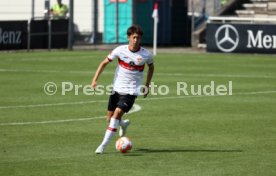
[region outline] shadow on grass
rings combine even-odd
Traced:
[[[172,153],[185,152],[189,153],[187,152],[211,152],[209,153],[213,152],[216,153],[223,152],[221,153],[226,152],[224,153],[231,152],[244,152],[241,150],[227,150],[211,149],[152,149],[143,148],[135,150],[137,153]]]
[[[125,153],[124,156],[142,156],[147,153],[229,153],[244,152],[241,150],[228,150],[210,149],[155,149],[141,148],[132,151],[128,153]]]

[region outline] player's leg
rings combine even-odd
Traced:
[[[107,122],[109,123],[112,116],[113,116],[114,112],[115,111],[107,111]]]
[[[113,113],[109,112],[108,113],[108,119],[111,114],[112,114],[112,117],[110,118],[110,122],[105,134],[104,138],[101,144],[97,149],[95,152],[95,153],[99,154],[103,153],[104,148],[106,147],[111,139],[114,135],[117,130],[118,126],[120,125],[122,126],[121,130],[122,130],[121,134],[125,134],[126,129],[129,124],[129,121],[125,121],[121,120],[123,118],[122,117],[124,113],[129,111],[133,105],[135,100],[136,96],[124,95],[119,95],[118,93],[114,93],[116,94],[110,96],[109,104],[108,107],[108,111],[114,111]],[[115,105],[116,107],[117,106],[115,110],[114,109]],[[120,120],[121,121],[121,125],[120,122]]]
[[[118,103],[118,107],[120,107],[123,111],[127,113],[132,107],[135,101],[136,97],[137,96],[131,95],[125,95],[120,97],[120,101]],[[123,118],[121,118],[120,125],[121,127],[119,131],[119,136],[125,136],[127,128],[130,124],[130,120],[128,119],[123,120]]]
[[[121,118],[119,124],[120,125],[119,136],[121,136],[121,137],[125,135],[126,129],[130,123],[130,120],[129,119],[125,119],[125,120]],[[107,114],[107,120],[109,124],[110,122],[110,120],[114,113],[114,111],[108,111]]]
[[[121,124],[119,125],[124,127],[128,125],[129,124],[129,120],[127,119],[125,120],[121,119],[119,124]],[[107,122],[110,123],[110,120],[114,113],[114,111],[107,111]]]
[[[116,92],[113,93],[115,94],[110,95],[108,106],[107,118],[108,122],[109,123],[107,128],[102,142],[96,150],[96,151],[94,152],[98,154],[103,153],[104,148],[106,147],[116,131],[117,131],[122,114],[123,116],[123,112],[121,109],[117,109],[117,105],[120,99],[120,94],[119,94]]]
[[[98,148],[97,148],[95,152],[96,154],[100,154],[103,153],[103,152],[105,148],[108,144],[111,139],[114,135],[117,130],[117,129],[119,125],[120,120],[124,113],[124,111],[122,109],[118,108],[116,108],[114,112],[112,118],[111,116],[110,121],[107,129],[106,130],[104,138],[102,142]]]
[[[128,119],[123,120],[125,119],[121,119],[120,123],[120,127],[119,134],[120,137],[125,136],[127,129],[127,128],[130,124],[130,120]]]

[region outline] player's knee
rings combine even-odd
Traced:
[[[120,108],[116,108],[115,112],[114,113],[113,117],[117,119],[121,119],[122,115],[123,117],[124,111]]]

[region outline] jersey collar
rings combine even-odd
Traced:
[[[139,48],[135,51],[130,50],[130,49],[128,45],[128,50],[133,53],[135,53],[139,51],[140,51],[141,47],[140,45]]]

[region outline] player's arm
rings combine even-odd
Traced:
[[[149,86],[151,82],[152,76],[153,78],[154,68],[154,64],[152,63],[150,64],[148,64],[148,69],[146,81],[145,85],[147,89],[144,89],[144,98],[146,98],[149,92]]]
[[[98,67],[96,72],[92,80],[91,86],[93,87],[91,88],[96,88],[97,84],[97,81],[99,77],[104,70],[106,66],[106,65],[111,61],[107,58],[103,60]]]

